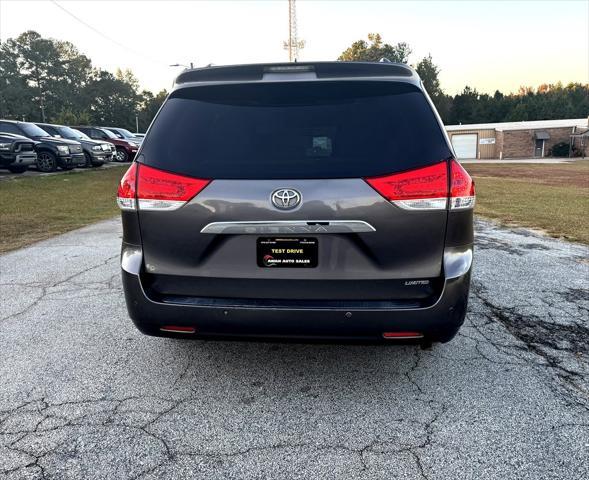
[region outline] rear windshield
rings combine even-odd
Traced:
[[[175,91],[160,111],[143,144],[141,161],[156,168],[206,179],[269,179],[352,178],[381,175],[427,165],[447,158],[451,153],[430,106],[422,92],[412,85],[402,82],[324,82],[268,84],[251,84],[193,87]]]

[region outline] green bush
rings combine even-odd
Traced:
[[[549,152],[549,156],[554,157],[568,157],[569,155],[570,144],[567,142],[559,142],[552,147]]]

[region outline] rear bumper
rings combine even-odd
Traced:
[[[424,307],[392,302],[354,302],[335,304],[300,303],[258,302],[196,297],[171,300],[150,298],[141,281],[142,253],[139,247],[124,245],[121,258],[123,285],[129,315],[139,330],[146,334],[162,336],[188,336],[196,338],[217,337],[242,337],[340,339],[372,341],[384,341],[383,332],[414,332],[437,341],[449,341],[457,332],[465,318],[469,292],[472,255],[472,246],[449,250],[445,256],[445,282],[439,298],[430,306]],[[187,334],[169,332],[171,326],[195,329]]]

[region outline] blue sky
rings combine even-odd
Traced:
[[[414,52],[411,60],[415,62],[430,52],[440,69],[442,86],[448,93],[457,93],[467,84],[485,92],[517,90],[520,85],[530,86],[561,81],[589,82],[589,1],[412,1],[335,1],[299,0],[297,4],[299,36],[307,41],[300,60],[333,60],[355,40],[365,38],[368,32],[380,32],[387,43],[404,41],[410,44]],[[144,87],[154,90],[169,87],[179,69],[167,65],[194,61],[196,65],[278,61],[288,59],[281,42],[288,37],[287,0],[247,1],[93,1],[57,0],[60,5],[114,41],[107,40],[63,11],[50,1],[0,0],[0,38],[6,39],[29,29],[37,30],[43,35],[71,41],[99,67],[113,70],[118,67],[132,69]]]

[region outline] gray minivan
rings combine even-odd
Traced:
[[[455,158],[442,124],[416,72],[406,65],[389,63],[321,62],[210,67],[183,71],[152,124],[136,158],[121,181],[118,192],[124,230],[121,263],[128,312],[138,329],[149,335],[203,338],[250,337],[384,341],[416,340],[423,343],[446,342],[455,336],[466,315],[473,250],[474,183]]]

